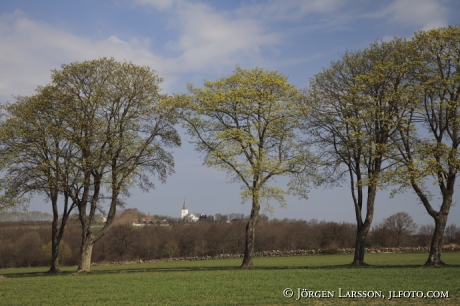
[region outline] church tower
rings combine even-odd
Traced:
[[[188,213],[188,209],[186,204],[186,200],[184,197],[184,202],[181,212],[181,218],[183,219]]]

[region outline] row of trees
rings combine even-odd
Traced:
[[[165,220],[169,225],[181,224],[186,223],[192,223],[189,219],[178,218],[165,215],[148,215],[140,211],[136,208],[127,208],[129,209],[118,210],[114,222],[120,224],[126,224],[141,223],[144,218],[146,218],[152,221],[161,221]],[[236,213],[224,214],[218,213],[214,215],[203,215],[199,218],[199,222],[224,223],[229,222],[233,220],[241,220],[248,219],[248,217],[241,213]],[[268,216],[264,215],[259,216],[264,220],[268,220]]]
[[[458,147],[460,143],[460,26],[416,33],[411,41],[396,38],[389,42],[374,43],[364,50],[346,52],[339,61],[334,62],[311,80],[309,87],[302,93],[288,83],[286,77],[272,71],[236,69],[234,75],[211,82],[205,82],[203,89],[188,85],[189,94],[177,95],[172,99],[178,105],[179,115],[195,143],[197,150],[204,153],[205,164],[225,171],[236,181],[241,183],[243,201],[249,199],[253,204],[246,232],[246,248],[242,267],[252,267],[255,233],[262,198],[277,200],[281,205],[285,205],[284,195],[289,192],[306,198],[309,183],[313,182],[334,185],[345,181],[349,183],[357,226],[354,265],[363,265],[365,241],[374,217],[374,205],[378,189],[394,186],[399,190],[410,188],[416,193],[429,215],[434,219],[435,227],[427,265],[441,265],[441,242],[450,209],[460,162]],[[288,190],[268,185],[273,178],[281,175],[288,175],[292,178]],[[427,183],[433,181],[439,188],[442,201],[439,206],[433,202]],[[318,153],[314,157],[306,148]]]
[[[309,137],[309,142],[318,148],[325,166],[325,172],[328,182],[335,183],[345,179],[349,181],[357,220],[356,250],[354,264],[359,265],[364,263],[364,244],[374,216],[374,206],[377,190],[389,186],[395,186],[401,190],[409,188],[416,193],[429,215],[433,218],[435,226],[427,265],[440,265],[442,238],[450,209],[460,162],[458,147],[460,143],[460,26],[416,33],[410,41],[396,38],[389,42],[375,43],[365,50],[345,53],[341,59],[314,77],[304,97],[306,113],[303,127]],[[441,203],[436,203],[426,185],[433,183],[438,187]]]
[[[63,65],[61,70],[52,71],[51,84],[37,88],[37,95],[16,98],[16,103],[5,105],[6,120],[1,123],[0,138],[0,168],[6,173],[0,184],[5,192],[0,201],[3,207],[15,206],[35,194],[45,194],[51,204],[53,213],[52,234],[52,258],[50,272],[56,272],[58,268],[59,245],[63,235],[66,222],[72,211],[76,209],[82,227],[80,257],[77,271],[89,271],[93,246],[107,231],[113,221],[117,207],[123,203],[123,196],[128,194],[129,188],[136,183],[146,190],[153,186],[147,173],[155,175],[163,182],[173,171],[173,156],[165,149],[180,145],[180,139],[173,125],[175,120],[161,105],[165,97],[159,91],[160,78],[148,67],[141,67],[128,63],[119,63],[112,59],[103,59]],[[101,210],[108,218],[102,230],[96,233],[92,229],[94,215]],[[105,201],[109,203],[105,208],[101,205]]]
[[[50,213],[38,211],[13,212],[5,211],[4,212],[0,212],[0,222],[22,221],[51,221],[53,217]]]
[[[398,212],[384,219],[380,222],[375,224],[370,231],[370,236],[366,243],[366,247],[372,246],[385,247],[416,246],[420,246],[429,247],[434,229],[434,224],[423,225],[419,226],[407,212]],[[258,219],[265,234],[267,227],[278,231],[277,224],[297,224],[292,226],[291,229],[297,228],[298,236],[296,240],[301,241],[301,232],[298,228],[299,224],[304,224],[310,226],[308,232],[303,233],[311,243],[305,244],[294,243],[285,245],[278,242],[272,241],[276,245],[281,245],[284,247],[272,248],[276,249],[290,250],[306,248],[327,248],[332,245],[336,245],[340,247],[352,247],[353,244],[345,244],[339,238],[345,236],[349,238],[351,233],[356,232],[356,226],[349,223],[319,222],[315,219],[308,220],[310,221],[291,219],[287,219],[280,220],[276,218],[270,219],[266,214],[261,214]],[[242,214],[233,214],[225,215],[218,213],[214,217],[202,218],[197,222],[202,223],[220,224],[233,223],[245,224],[250,217]],[[119,211],[114,223],[120,225],[130,225],[134,222],[139,223],[147,215],[134,208]],[[460,244],[460,228],[453,223],[445,228],[443,239],[443,244],[457,243]],[[166,220],[170,226],[178,226],[191,223],[185,220],[168,216],[155,215],[148,217],[152,220]],[[263,245],[262,250],[269,250],[267,242],[260,242],[259,240],[261,235],[267,237],[263,234],[260,234],[256,245]],[[342,242],[337,244],[337,239]],[[277,241],[281,239],[275,239]]]
[[[386,218],[372,227],[370,231],[370,238],[366,241],[366,246],[394,247],[407,246],[429,246],[429,241],[426,239],[431,239],[434,229],[434,225],[423,225],[419,227],[418,225],[407,212],[399,212]],[[347,223],[343,223],[344,228],[339,228],[335,222],[319,222],[313,218],[311,221],[283,219],[285,220],[271,219],[270,221],[268,215],[262,214],[257,218],[262,227],[266,229],[267,223],[270,228],[276,228],[275,224],[281,223],[286,224],[306,224],[310,226],[307,240],[316,242],[303,245],[300,247],[298,243],[291,244],[290,248],[283,245],[282,249],[325,248],[335,244],[341,247],[345,247],[343,243],[336,243],[336,239],[344,235],[349,237],[350,232],[356,231],[356,226],[351,226]],[[129,208],[118,212],[114,224],[131,226],[133,222],[140,223],[147,215],[134,208]],[[199,223],[225,223],[232,222],[245,223],[251,217],[240,214],[234,214],[224,215],[219,213],[214,216],[208,216],[208,218],[200,218]],[[453,223],[446,227],[442,243],[458,243],[460,238],[460,229]],[[148,217],[152,220],[166,220],[168,224],[173,226],[185,224],[189,224],[188,220],[166,216],[155,216]],[[261,237],[259,236],[257,245],[262,245],[266,246],[267,242],[260,242]],[[311,235],[316,235],[316,238],[321,237],[320,240],[313,239]],[[263,250],[269,250],[270,248],[264,247]],[[278,242],[274,242],[275,245],[281,245]]]
[[[179,223],[171,227],[153,226],[134,228],[130,225],[116,222],[107,234],[97,242],[93,251],[92,262],[101,263],[105,262],[164,259],[172,257],[191,257],[214,256],[222,254],[243,254],[245,245],[245,222],[221,223],[209,223],[205,222],[187,225]],[[280,221],[272,220],[261,222],[258,226],[258,238],[255,244],[255,252],[279,250],[280,251],[322,249],[327,253],[335,253],[341,248],[353,248],[356,229],[356,225],[351,223],[319,222],[315,220],[305,221]],[[51,234],[47,226],[40,227],[36,225],[29,227],[19,223],[0,224],[0,238],[2,242],[0,249],[0,268],[36,266],[43,266],[47,264],[51,255]],[[434,226],[421,226],[419,230],[411,234],[405,232],[401,235],[393,235],[393,228],[378,225],[372,229],[366,247],[404,247],[428,246]],[[80,236],[81,229],[72,222],[68,226],[60,245],[61,249],[59,257],[60,263],[64,265],[77,265],[79,260]],[[452,224],[447,227],[444,243],[460,243],[460,227]]]
[[[349,185],[356,217],[355,254],[353,264],[364,265],[364,247],[374,216],[374,204],[378,189],[394,186],[400,190],[412,188],[436,224],[427,265],[441,265],[441,243],[452,201],[455,183],[460,163],[458,148],[460,141],[460,75],[458,68],[460,61],[460,27],[449,27],[415,34],[412,40],[395,39],[389,42],[375,43],[365,50],[345,53],[342,58],[314,77],[303,92],[287,82],[287,78],[275,71],[236,69],[232,76],[204,83],[203,89],[188,85],[189,93],[168,97],[159,93],[160,78],[149,68],[105,59],[63,65],[61,70],[52,71],[51,84],[37,89],[37,94],[29,97],[18,97],[16,103],[5,106],[6,119],[1,123],[0,140],[0,170],[7,172],[0,185],[5,192],[0,202],[4,207],[16,205],[28,195],[44,193],[53,206],[52,249],[53,258],[50,271],[56,271],[59,247],[67,218],[73,209],[77,210],[82,228],[79,271],[89,271],[93,244],[104,236],[112,223],[117,209],[130,187],[137,183],[146,190],[152,186],[148,174],[155,174],[162,182],[173,170],[173,157],[165,148],[180,146],[180,139],[173,126],[179,119],[193,140],[197,150],[203,153],[205,164],[227,172],[232,181],[241,183],[243,201],[251,200],[252,208],[246,227],[243,268],[254,267],[252,259],[256,243],[255,236],[261,205],[273,199],[286,206],[285,195],[289,193],[306,198],[310,183],[333,185],[346,181]],[[94,216],[99,209],[107,215],[107,221],[102,230],[96,233],[91,229]],[[435,206],[426,185],[431,180],[438,186],[442,200],[439,206]],[[288,176],[292,179],[286,189],[269,184],[278,176]],[[58,198],[62,204],[62,213],[58,213]],[[103,208],[104,201],[108,201],[107,210]]]

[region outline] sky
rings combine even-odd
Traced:
[[[362,50],[375,40],[388,41],[395,37],[411,38],[414,32],[458,24],[460,20],[460,1],[454,0],[307,0],[259,1],[129,0],[81,1],[61,0],[16,0],[0,2],[0,103],[14,102],[14,96],[34,94],[36,87],[50,83],[51,69],[59,69],[61,65],[104,57],[150,66],[164,81],[162,85],[163,92],[169,94],[186,92],[187,82],[199,87],[206,81],[231,75],[237,65],[246,69],[260,68],[277,71],[287,76],[289,82],[300,88],[308,87],[309,79],[340,58],[346,50]],[[153,178],[156,188],[147,193],[133,187],[126,206],[153,215],[179,216],[185,197],[190,212],[210,215],[236,213],[250,214],[250,202],[241,204],[240,184],[229,182],[225,173],[204,166],[202,157],[188,141],[188,137],[181,130],[183,147],[174,149],[175,173],[163,184]],[[273,214],[265,213],[272,219],[313,219],[340,222],[356,222],[349,187],[345,184],[340,188],[312,188],[308,200],[300,200],[295,197],[288,197],[288,208],[280,208],[275,202]],[[391,198],[388,191],[378,191],[373,222],[378,222],[395,213],[405,210],[420,224],[433,224],[432,219],[411,191]],[[460,225],[460,190],[456,191],[448,222]],[[49,204],[39,197],[33,197],[28,210],[52,211]],[[286,180],[282,178],[272,184],[285,188]]]

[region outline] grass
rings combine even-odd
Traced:
[[[349,266],[353,256],[345,255],[304,256],[257,258],[254,261],[257,268],[253,270],[240,270],[241,259],[229,259],[204,261],[149,263],[128,265],[94,266],[91,273],[82,275],[74,274],[76,267],[66,267],[61,275],[51,276],[46,274],[46,268],[9,269],[0,270],[0,305],[7,305],[154,305],[288,305],[309,304],[392,305],[397,303],[434,305],[460,305],[460,290],[458,283],[460,272],[460,253],[445,253],[442,258],[448,265],[442,268],[427,268],[422,266],[428,254],[366,254],[366,260],[370,266],[359,268]],[[427,292],[433,290],[449,292],[449,299],[406,298],[388,299],[389,291],[406,291],[413,290]],[[352,291],[381,291],[385,298],[338,298],[340,287],[343,295]],[[302,298],[296,301],[299,288],[314,291],[334,291],[334,298]],[[295,297],[285,298],[282,291],[286,288],[293,288]]]

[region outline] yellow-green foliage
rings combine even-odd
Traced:
[[[460,131],[460,76],[459,72],[460,62],[460,26],[435,29],[416,33],[414,37],[409,43],[411,50],[408,54],[413,66],[411,73],[411,81],[417,94],[411,116],[406,118],[407,122],[415,123],[419,131],[413,128],[399,135],[399,145],[395,160],[405,167],[396,172],[397,183],[405,185],[413,184],[424,190],[425,179],[429,176],[434,177],[434,183],[443,188],[451,183],[460,168],[460,156],[458,150]]]
[[[460,158],[458,150],[460,127],[460,52],[460,26],[455,26],[416,33],[413,43],[417,49],[420,59],[419,74],[416,79],[420,82],[422,102],[419,111],[427,124],[430,137],[420,144],[420,152],[423,169],[438,179],[440,184],[446,184],[445,178],[460,168]]]
[[[412,46],[402,39],[395,39],[389,42],[374,43],[368,48],[361,51],[346,52],[340,61],[331,63],[331,67],[316,75],[311,81],[311,85],[304,103],[309,106],[310,112],[307,116],[307,133],[311,133],[314,142],[320,149],[327,165],[331,166],[337,170],[337,165],[341,164],[356,176],[354,183],[358,186],[382,186],[386,183],[391,183],[391,176],[385,176],[384,169],[389,165],[384,163],[391,158],[393,136],[414,126],[407,121],[406,115],[410,113],[417,97],[416,84],[411,81],[411,73],[415,65],[408,56],[412,52]],[[337,171],[341,175],[346,172]]]
[[[0,199],[0,207],[15,205],[25,195],[36,193],[46,194],[52,205],[54,214],[58,215],[58,198],[64,198],[64,214],[68,214],[70,207],[77,206],[83,230],[88,232],[84,236],[85,245],[92,244],[107,231],[120,204],[120,194],[128,194],[128,189],[136,183],[143,189],[151,188],[150,174],[156,175],[162,183],[173,171],[173,155],[166,148],[180,146],[180,138],[174,127],[173,114],[163,101],[167,97],[160,93],[159,85],[162,81],[149,66],[141,67],[128,62],[118,62],[111,58],[101,58],[95,60],[71,63],[51,72],[51,84],[37,89],[37,94],[29,97],[18,97],[16,103],[5,107],[5,119],[0,125],[0,170],[6,170],[5,178],[0,180],[0,186],[5,192]],[[109,196],[109,207],[107,211],[107,221],[101,231],[96,234],[90,230],[94,214],[100,207],[101,191],[105,187]],[[91,257],[86,253],[88,265]]]
[[[242,182],[243,189],[242,193],[243,201],[252,197],[253,203],[260,198],[274,198],[284,206],[286,190],[266,185],[271,177],[301,171],[300,161],[305,161],[309,153],[302,148],[298,140],[299,115],[301,111],[299,90],[287,82],[287,78],[275,71],[266,71],[262,69],[245,70],[237,67],[233,75],[213,81],[206,81],[203,88],[197,88],[188,84],[190,95],[177,95],[173,100],[183,108],[181,115],[189,134],[193,137],[197,150],[205,153],[205,164],[211,167],[226,171],[233,180]]]

